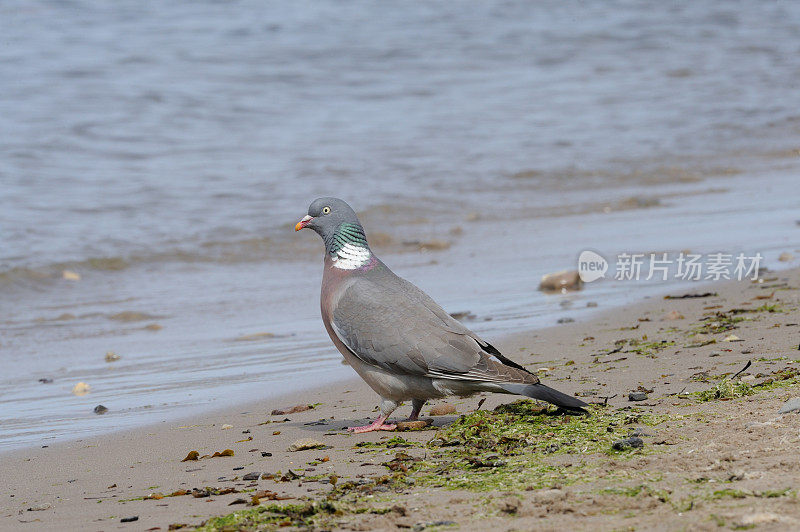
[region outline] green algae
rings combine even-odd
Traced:
[[[746,396],[752,395],[759,392],[772,390],[796,385],[800,384],[800,368],[788,367],[777,370],[768,375],[761,374],[757,375],[765,380],[752,385],[740,380],[735,380],[724,378],[709,389],[694,393],[700,402],[706,402],[716,400],[729,400]]]
[[[706,497],[708,500],[731,499],[742,499],[750,497],[761,498],[795,497],[795,492],[791,487],[780,489],[775,489],[760,491],[754,491],[743,489],[726,488],[714,491]]]
[[[692,335],[712,334],[716,334],[729,331],[737,328],[739,323],[747,319],[746,317],[734,315],[731,313],[718,312],[701,320],[702,324],[695,327],[690,331]]]
[[[726,400],[755,394],[753,386],[739,380],[734,381],[727,379],[723,379],[708,390],[697,392],[698,401],[705,402],[716,400]]]
[[[530,400],[522,400],[497,407],[494,411],[478,411],[463,415],[451,425],[440,430],[427,446],[430,451],[424,459],[411,465],[409,469],[418,485],[477,491],[525,489],[536,489],[556,485],[564,485],[596,479],[595,468],[610,457],[627,457],[652,451],[640,449],[617,451],[611,447],[614,442],[627,436],[633,424],[656,425],[667,420],[669,416],[651,414],[635,408],[616,410],[593,408],[590,415],[561,415]],[[599,463],[589,464],[595,458],[600,458]]]
[[[676,345],[674,341],[663,340],[657,341],[649,341],[644,340],[640,341],[633,341],[629,342],[631,349],[624,352],[630,352],[640,356],[644,356],[654,358],[656,354],[667,347]]]
[[[627,338],[616,341],[614,350],[608,350],[602,355],[608,355],[618,353],[632,353],[641,356],[655,358],[656,354],[667,347],[674,346],[675,342],[671,340],[665,340],[649,341],[646,335],[641,338]]]
[[[408,440],[398,436],[376,442],[363,441],[355,444],[354,448],[375,449],[384,449],[408,447],[414,447],[419,445],[417,442]]]
[[[211,532],[246,529],[254,527],[265,528],[292,526],[311,526],[318,517],[343,514],[331,501],[319,501],[304,504],[270,505],[263,505],[241,510],[222,516],[209,519],[196,529],[205,532]]]
[[[701,319],[701,325],[697,326],[690,330],[690,334],[694,335],[701,334],[715,334],[729,331],[738,328],[739,323],[746,320],[755,319],[742,316],[742,314],[775,313],[782,313],[788,311],[785,307],[778,303],[765,303],[758,307],[754,308],[734,308],[726,312],[717,312]]]

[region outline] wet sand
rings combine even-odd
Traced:
[[[713,293],[699,298],[653,299],[598,315],[594,320],[527,332],[503,339],[489,338],[503,353],[541,375],[544,382],[597,403],[591,420],[624,414],[631,424],[608,424],[608,441],[624,439],[645,415],[658,421],[644,427],[643,448],[612,454],[604,436],[585,442],[560,442],[576,446],[574,453],[555,450],[541,460],[552,463],[556,477],[543,483],[534,471],[516,470],[505,484],[503,467],[480,464],[462,474],[476,478],[474,489],[448,489],[452,473],[441,473],[441,486],[413,466],[391,466],[392,461],[421,458],[434,463],[445,449],[423,444],[437,438],[438,430],[479,407],[485,412],[519,398],[499,395],[450,400],[458,414],[433,417],[434,427],[424,431],[351,435],[342,429],[373,417],[377,396],[360,379],[174,422],[0,455],[0,475],[6,487],[0,499],[0,530],[166,530],[179,524],[195,527],[212,517],[248,509],[253,494],[263,490],[261,504],[310,504],[311,511],[281,515],[272,523],[346,529],[389,529],[454,524],[464,529],[617,529],[630,527],[656,530],[701,529],[743,526],[779,530],[800,526],[798,443],[800,439],[800,415],[777,413],[787,399],[800,395],[796,377],[780,378],[800,369],[798,346],[800,291],[800,270],[763,274],[763,283],[737,282],[677,289],[675,295]],[[719,376],[738,372],[749,359],[753,365],[740,375],[753,395],[700,401],[696,394],[725,382]],[[294,441],[311,437],[326,448],[289,452]],[[191,450],[201,456],[231,448],[233,455],[182,462]],[[272,410],[298,404],[314,405],[313,409],[284,415],[271,415]],[[641,387],[648,393],[645,401],[630,402],[628,395]],[[504,489],[485,490],[485,480],[495,474]],[[272,479],[243,480],[244,475],[255,472],[272,474]],[[399,435],[411,446],[396,448],[386,442]],[[319,508],[332,492],[333,513]],[[559,417],[565,427],[580,422],[573,417]],[[499,456],[511,465],[520,457]],[[405,405],[396,415],[406,416],[411,406]]]

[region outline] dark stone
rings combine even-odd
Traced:
[[[564,318],[559,318],[557,321],[557,323],[562,324],[574,322],[574,319],[570,317],[562,317]]]
[[[257,480],[261,477],[261,472],[252,472],[245,474],[242,478],[242,479],[248,481]]]
[[[648,395],[646,393],[642,392],[631,392],[628,396],[629,401],[643,401],[648,399]]]
[[[612,446],[614,450],[626,450],[634,448],[642,448],[644,444],[643,440],[638,437],[630,437],[625,439],[614,442]]]
[[[272,453],[270,452],[261,452],[261,456],[264,457],[271,457],[272,455]]]
[[[95,414],[101,415],[105,414],[108,410],[108,408],[103,405],[97,405],[93,410]]]
[[[120,520],[120,522],[125,523],[129,522],[133,522],[138,521],[139,517],[137,516],[131,516],[133,517],[129,517],[123,518]]]
[[[479,468],[494,468],[501,467],[505,466],[505,462],[501,460],[497,460],[498,456],[493,456],[486,459],[482,459],[477,457],[467,457],[467,461],[474,467]]]
[[[242,466],[240,467],[234,467],[233,470],[235,471],[239,470],[243,470],[245,468]]]

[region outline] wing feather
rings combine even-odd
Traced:
[[[391,274],[400,282],[377,283],[365,278],[349,285],[338,299],[331,315],[331,326],[336,335],[349,350],[363,362],[394,373],[445,379],[500,383],[514,382],[536,384],[539,379],[517,364],[505,358],[494,348],[451,317],[428,296],[412,284]]]

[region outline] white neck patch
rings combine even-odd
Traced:
[[[366,264],[370,260],[372,253],[368,248],[357,245],[347,243],[330,258],[334,262],[333,266],[340,269],[349,270],[356,269]]]

